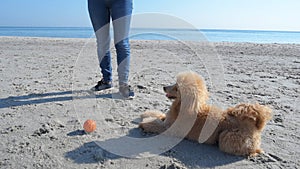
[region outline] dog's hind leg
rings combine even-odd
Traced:
[[[242,133],[238,131],[225,131],[221,133],[219,137],[219,149],[230,154],[248,156],[255,156],[263,152],[261,148],[260,147],[260,137],[255,137]]]

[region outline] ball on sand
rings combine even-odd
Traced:
[[[93,120],[89,119],[85,121],[83,126],[84,130],[86,133],[90,133],[96,130],[96,122]]]

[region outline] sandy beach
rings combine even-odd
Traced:
[[[300,80],[300,44],[266,44],[221,42],[215,43],[168,41],[131,41],[131,49],[132,53],[131,62],[130,83],[134,88],[136,95],[135,100],[123,100],[118,97],[115,51],[113,47],[114,88],[106,91],[93,93],[88,91],[101,78],[96,55],[95,39],[69,39],[47,38],[0,37],[0,168],[107,168],[111,169],[128,168],[150,169],[239,168],[300,168],[300,108],[299,104]],[[182,141],[161,154],[143,158],[130,158],[121,156],[101,147],[109,140],[130,137],[139,139],[152,137],[156,135],[143,133],[137,126],[139,115],[146,110],[153,109],[166,112],[172,102],[165,97],[162,87],[174,83],[176,74],[187,70],[192,70],[204,77],[210,92],[211,103],[219,104],[224,108],[243,102],[266,104],[273,109],[273,118],[267,125],[262,134],[262,147],[265,152],[257,157],[248,158],[229,155],[222,152],[215,146],[201,144],[187,140]],[[90,134],[85,134],[82,130],[83,122],[87,119],[94,119],[97,123],[97,130]],[[126,150],[125,154],[130,154],[134,147],[125,147],[131,143],[126,142],[122,144],[110,145],[113,150]]]

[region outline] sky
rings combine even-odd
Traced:
[[[221,29],[256,30],[272,30],[295,31],[300,31],[300,0],[133,0],[134,9],[132,14],[137,15],[145,13],[154,13],[170,15],[174,17],[179,18],[199,29]],[[48,27],[91,27],[87,7],[87,0],[0,0],[0,26],[25,26]],[[158,20],[158,26],[160,24]]]

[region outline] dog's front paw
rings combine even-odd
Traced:
[[[139,123],[138,127],[142,129],[143,131],[144,129],[144,123]]]
[[[147,123],[140,123],[139,126],[139,128],[141,128],[143,132],[147,133],[151,132],[151,127],[150,129]]]
[[[153,133],[163,133],[161,132],[165,131],[164,122],[162,120],[155,118],[151,117],[153,118],[149,118],[143,119],[143,120],[140,124],[139,122],[139,126],[144,132]]]
[[[157,118],[150,117],[142,119],[142,122],[140,122],[138,127],[142,129],[143,131],[147,132],[149,128],[150,130],[150,127],[151,129],[150,124],[152,124],[156,119]]]
[[[155,110],[149,110],[145,112],[141,115],[142,120],[143,119],[150,118],[155,118],[159,119],[164,120],[166,116],[165,114],[159,111]]]

